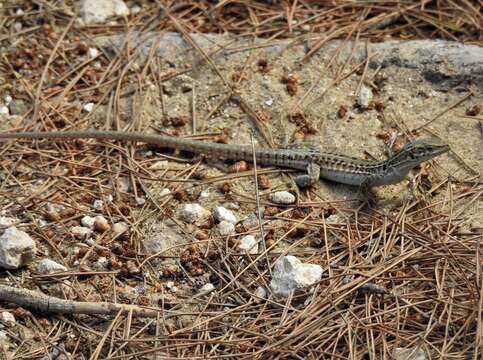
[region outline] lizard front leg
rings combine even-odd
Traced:
[[[319,180],[320,174],[320,166],[318,165],[314,162],[309,162],[306,169],[306,174],[295,176],[294,180],[298,187],[303,188],[313,185]]]
[[[375,193],[372,190],[371,186],[373,179],[372,177],[368,177],[360,186],[360,191],[365,199],[369,205],[370,206],[375,205],[377,202],[377,197]]]

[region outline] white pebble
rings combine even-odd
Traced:
[[[195,203],[193,204],[185,204],[183,208],[180,213],[180,218],[184,221],[188,223],[195,223],[195,222],[207,219],[211,215],[210,211],[209,211],[201,206],[201,205]]]
[[[366,109],[368,107],[373,95],[372,94],[372,90],[369,88],[365,86],[362,86],[358,95],[357,99],[357,103],[364,109]]]
[[[98,199],[93,202],[93,208],[97,210],[101,210],[103,208],[103,204],[104,204],[102,200]]]
[[[238,247],[239,250],[243,252],[247,251],[250,254],[254,254],[258,253],[258,242],[253,235],[247,235],[240,239],[240,241]]]
[[[233,234],[235,231],[235,225],[231,222],[226,221],[222,221],[218,224],[217,228],[218,232],[221,236],[227,236]]]
[[[282,204],[286,205],[293,204],[296,200],[295,196],[291,193],[287,191],[279,191],[272,194],[271,195],[271,201],[277,204]]]
[[[214,213],[214,218],[221,222],[226,221],[234,224],[238,221],[237,220],[235,216],[231,210],[229,210],[222,206],[219,206],[215,208]]]
[[[262,286],[260,286],[255,290],[254,295],[260,298],[266,298],[267,294],[267,290]]]
[[[42,259],[37,265],[37,272],[41,274],[48,274],[58,272],[63,272],[67,271],[67,268],[63,265],[56,262],[50,259]]]
[[[205,190],[201,192],[199,196],[200,199],[207,199],[209,196],[210,195],[208,191]]]
[[[320,281],[323,271],[322,267],[316,264],[302,263],[297,257],[288,255],[281,258],[276,261],[272,273],[272,278],[270,286],[275,296],[288,297],[292,292],[309,287]]]
[[[115,223],[112,228],[112,231],[115,237],[121,235],[127,231],[128,231],[129,228],[127,224],[123,222],[117,222],[119,223]]]
[[[90,216],[86,215],[80,221],[82,226],[88,228],[92,229],[94,226],[95,222],[95,218],[94,218]]]
[[[9,116],[9,111],[8,107],[4,105],[0,105],[0,116]]]
[[[85,112],[89,112],[88,113],[92,111],[94,107],[94,103],[90,102],[92,103],[87,103],[82,106],[82,110]]]
[[[170,194],[171,194],[171,190],[167,188],[163,188],[165,189],[162,189],[159,195],[162,197],[166,196]]]
[[[270,98],[265,101],[265,105],[269,106],[269,107],[273,105],[273,100],[274,99]]]
[[[95,48],[89,48],[88,51],[88,55],[90,58],[94,58],[98,56],[100,51]]]
[[[11,96],[10,95],[6,95],[4,98],[5,105],[9,105],[12,101],[13,100]]]
[[[211,283],[206,283],[208,284],[203,285],[200,289],[198,293],[198,295],[206,295],[210,293],[215,290],[215,286]]]
[[[16,321],[15,316],[11,313],[7,311],[3,311],[2,313],[1,311],[0,317],[2,322],[10,326],[16,323]]]

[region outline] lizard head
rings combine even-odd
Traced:
[[[426,161],[442,154],[450,150],[449,145],[437,140],[429,139],[420,139],[407,144],[398,152],[393,156],[395,163],[400,167],[410,169]]]

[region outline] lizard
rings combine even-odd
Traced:
[[[291,147],[277,149],[267,148],[255,148],[253,155],[252,146],[215,143],[157,134],[148,134],[137,132],[83,130],[73,131],[33,132],[0,133],[0,139],[87,139],[114,140],[152,144],[167,148],[207,155],[212,158],[238,161],[243,160],[251,162],[254,154],[257,164],[295,169],[305,172],[294,178],[295,183],[302,188],[312,185],[321,177],[335,182],[359,187],[367,194],[370,189],[377,186],[395,184],[406,178],[411,169],[450,150],[450,146],[442,142],[429,139],[420,139],[408,143],[388,158],[384,160],[367,160],[321,150],[315,147],[305,147],[298,145]]]

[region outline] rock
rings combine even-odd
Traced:
[[[82,110],[85,112],[89,113],[93,110],[94,106],[94,103],[90,102],[91,103],[87,103],[83,105],[82,106]]]
[[[217,229],[219,235],[223,236],[227,236],[233,234],[235,231],[235,225],[231,222],[226,221],[222,221],[218,224]]]
[[[171,190],[167,188],[163,188],[160,193],[159,195],[160,197],[164,197],[170,194],[171,194]]]
[[[319,265],[303,263],[298,258],[289,255],[276,260],[272,274],[272,278],[270,286],[275,296],[288,297],[292,290],[293,291],[300,290],[311,286],[320,281],[323,271],[323,270]]]
[[[129,228],[127,224],[123,222],[117,222],[119,223],[115,223],[112,228],[113,235],[114,237],[118,237],[125,233],[129,230]]]
[[[79,226],[75,226],[70,229],[71,234],[76,238],[80,240],[83,240],[87,238],[91,235],[92,231],[91,229],[85,227]]]
[[[214,211],[214,218],[220,222],[225,221],[235,224],[237,223],[237,220],[235,216],[231,210],[229,210],[222,206],[217,206]]]
[[[371,89],[365,86],[362,86],[358,95],[357,99],[357,103],[361,108],[366,109],[368,108],[369,104],[372,99],[373,94]]]
[[[393,352],[393,358],[396,360],[426,360],[427,358],[426,354],[425,354],[424,350],[416,347],[411,347],[413,348],[395,348]]]
[[[257,296],[259,298],[265,299],[267,296],[267,291],[265,287],[261,286],[260,286],[255,290],[254,295]],[[257,300],[259,300],[258,298]]]
[[[90,229],[94,228],[95,219],[93,217],[89,216],[84,216],[80,221],[82,226]]]
[[[58,272],[64,272],[68,270],[65,266],[58,263],[50,259],[42,259],[37,265],[37,272],[41,274],[48,274]]]
[[[99,210],[103,209],[104,204],[103,200],[97,199],[95,200],[94,200],[93,204],[93,208],[97,210]]]
[[[99,232],[101,232],[101,233],[109,230],[110,229],[110,225],[107,219],[106,219],[102,216],[96,216],[94,219],[94,229]]]
[[[215,287],[212,283],[208,283],[204,285],[199,289],[198,295],[202,296],[210,293],[215,290]]]
[[[125,16],[129,15],[129,9],[126,5],[122,0],[83,0],[81,3],[81,8],[80,10],[83,21],[87,24],[96,23],[101,23],[105,22],[109,18],[115,16]]]
[[[88,57],[90,58],[94,58],[98,56],[100,51],[95,48],[89,48],[88,51]]]
[[[14,227],[11,227],[6,229],[0,239],[0,267],[8,269],[17,269],[30,263],[34,258],[37,250],[34,240],[26,233]]]
[[[16,322],[15,316],[11,313],[7,311],[3,311],[0,315],[1,322],[9,326],[11,326],[15,324]]]
[[[211,212],[198,204],[185,204],[183,208],[180,213],[180,219],[188,223],[200,223],[205,221],[211,216]]]
[[[247,235],[240,239],[240,241],[238,247],[239,250],[243,252],[247,251],[250,254],[254,254],[258,253],[258,242],[253,235]]]
[[[277,204],[281,204],[286,205],[293,204],[296,200],[295,196],[291,193],[287,191],[279,191],[272,194],[271,195],[271,201]]]

